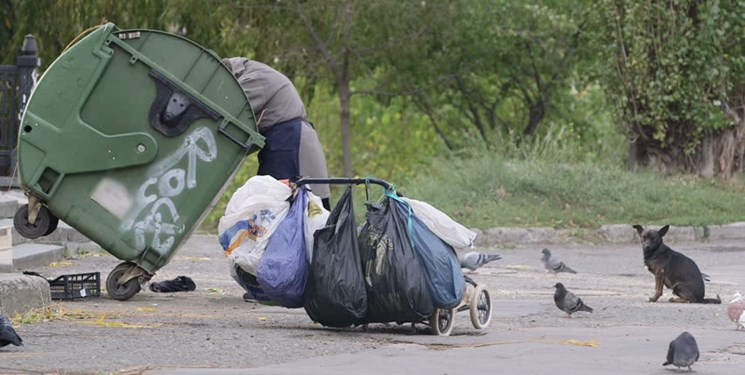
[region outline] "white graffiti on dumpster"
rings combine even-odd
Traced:
[[[183,144],[175,152],[149,168],[146,174],[147,178],[143,184],[138,188],[134,206],[122,222],[120,228],[122,232],[133,230],[135,238],[135,247],[141,250],[149,247],[163,254],[170,250],[174,244],[176,235],[182,234],[186,229],[183,223],[177,224],[180,218],[178,210],[172,199],[177,197],[185,191],[194,189],[197,185],[197,161],[208,163],[214,160],[217,155],[217,149],[214,137],[208,128],[197,129],[186,137]],[[187,157],[186,169],[177,166]]]

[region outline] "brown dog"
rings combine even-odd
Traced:
[[[704,298],[705,291],[704,280],[699,268],[693,260],[667,246],[662,239],[669,229],[669,224],[657,231],[649,229],[645,231],[641,225],[633,225],[640,237],[643,248],[644,263],[647,268],[655,277],[655,294],[648,300],[655,303],[663,293],[663,285],[671,289],[677,298],[671,298],[669,302],[698,303],[707,303],[720,304],[721,300],[718,295],[716,299]]]

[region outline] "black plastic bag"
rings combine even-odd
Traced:
[[[393,205],[390,197],[386,196],[380,204],[368,205],[367,221],[359,236],[360,250],[368,295],[368,309],[366,322],[419,322],[428,320],[434,311],[434,307],[423,266],[408,236],[406,215]]]
[[[355,223],[352,196],[352,187],[348,186],[345,192],[330,215],[326,225],[314,233],[314,248],[310,271],[306,286],[304,307],[310,318],[314,321],[330,327],[345,327],[361,322],[366,315],[367,307],[367,297],[363,273],[361,267],[359,247],[357,240],[357,231]]]

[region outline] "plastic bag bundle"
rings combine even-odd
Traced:
[[[266,295],[273,301],[282,306],[290,308],[302,307],[306,282],[309,266],[304,226],[307,201],[307,193],[305,187],[301,186],[297,190],[296,196],[285,219],[281,222],[269,239],[264,253],[260,260],[257,275],[258,281]]]
[[[310,318],[314,321],[330,327],[346,327],[361,322],[367,313],[367,297],[363,272],[362,273],[352,197],[352,186],[348,187],[331,213],[325,226],[315,233],[314,253],[307,282],[304,306]]]
[[[367,220],[359,236],[359,246],[368,295],[368,310],[365,322],[418,322],[428,320],[435,309],[426,278],[427,276],[418,255],[409,238],[407,226],[407,218],[402,211],[393,205],[394,200],[386,195],[381,204],[368,204]]]
[[[444,213],[426,202],[420,201],[406,197],[400,198],[409,204],[417,218],[438,237],[455,249],[471,248],[477,236],[477,234],[454,220]]]
[[[218,227],[219,241],[224,250],[225,254],[232,266],[237,265],[250,274],[256,275],[259,263],[270,237],[287,214],[290,206],[289,200],[293,191],[286,185],[270,176],[254,176],[235,192],[229,201],[224,214],[219,221]]]
[[[330,212],[324,208],[321,198],[309,191],[307,191],[307,205],[305,211],[305,215],[306,219],[305,224],[305,234],[308,253],[308,262],[311,262],[314,249],[314,233],[325,226],[329,218]]]

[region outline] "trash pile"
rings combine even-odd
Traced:
[[[471,247],[477,235],[427,203],[400,196],[392,185],[387,187],[383,197],[377,202],[368,202],[365,223],[358,229],[355,220],[351,183],[347,183],[347,188],[331,212],[324,209],[319,198],[307,189],[301,179],[295,183],[280,181],[268,176],[254,176],[233,195],[218,226],[220,243],[230,264],[231,275],[246,291],[246,298],[262,303],[290,308],[304,308],[312,320],[328,327],[344,327],[375,322],[420,322],[428,320],[436,309],[448,309],[457,306],[463,300],[466,289],[465,281],[455,249]],[[328,179],[333,184],[343,179]]]

